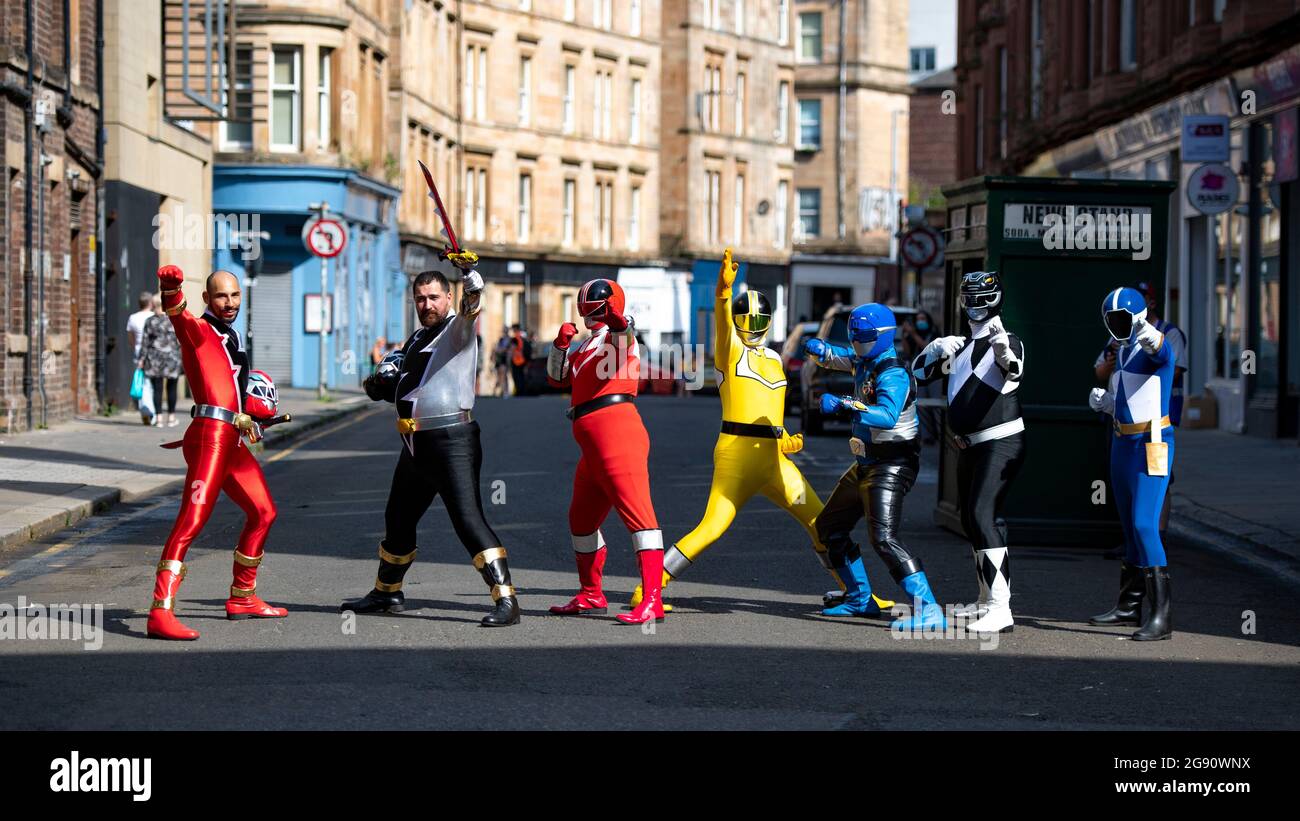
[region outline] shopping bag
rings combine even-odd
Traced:
[[[134,372],[133,379],[130,391],[130,397],[136,400],[140,400],[143,394],[144,388],[147,382],[142,368],[136,368]]]
[[[141,413],[150,417],[155,416],[153,388],[152,381],[145,379],[141,397],[139,400],[139,405]]]

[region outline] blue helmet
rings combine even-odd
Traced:
[[[1121,342],[1129,342],[1137,320],[1144,320],[1147,313],[1147,299],[1137,288],[1121,287],[1110,292],[1103,301],[1102,308],[1103,321],[1112,337]]]
[[[896,318],[888,308],[878,303],[871,303],[855,307],[850,316],[848,326],[849,338],[857,355],[866,358],[874,358],[893,346],[896,329]]]

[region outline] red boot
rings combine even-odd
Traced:
[[[637,556],[640,567],[643,593],[641,603],[629,613],[616,615],[617,620],[625,624],[642,624],[649,621],[664,622],[664,611],[661,596],[661,589],[663,573],[664,553],[663,549],[649,549],[638,551]]]
[[[148,637],[169,640],[196,640],[199,636],[198,632],[184,626],[176,617],[174,613],[175,602],[179,586],[185,575],[185,564],[176,560],[162,560],[158,565],[152,605],[148,618],[146,630]]]
[[[279,618],[287,616],[287,609],[270,606],[255,594],[257,570],[264,556],[260,555],[254,557],[246,556],[237,549],[234,553],[233,577],[234,581],[230,589],[230,597],[225,604],[228,620],[235,620],[254,618]]]
[[[564,616],[605,614],[607,610],[607,600],[602,591],[603,569],[607,553],[606,547],[602,546],[593,552],[575,552],[581,588],[579,592],[567,605],[552,606],[549,610],[551,614]]]

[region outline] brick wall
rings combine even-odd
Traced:
[[[24,430],[29,402],[24,387],[24,370],[30,358],[33,424],[39,424],[43,410],[48,425],[98,408],[95,390],[95,279],[90,257],[97,201],[93,174],[69,152],[69,141],[91,158],[95,157],[95,17],[93,0],[77,0],[76,35],[72,46],[80,57],[74,84],[64,74],[62,0],[36,0],[34,7],[35,96],[52,100],[52,109],[70,109],[73,121],[67,126],[51,111],[51,130],[33,139],[34,168],[42,151],[49,160],[45,165],[44,242],[40,233],[38,176],[29,179],[24,163],[25,130],[23,105],[10,96],[3,97],[0,119],[8,176],[0,212],[0,243],[5,263],[1,278],[5,307],[3,337],[0,343],[3,373],[0,383],[0,430]],[[26,85],[26,68],[23,2],[7,2],[4,7],[1,73],[8,83]],[[27,253],[26,198],[29,188],[32,196],[32,253]],[[24,281],[28,263],[33,267],[30,303],[24,302]],[[70,216],[74,201],[80,205],[80,229],[74,231]],[[44,308],[37,303],[41,276],[45,283]],[[42,325],[44,329],[44,352],[37,351]],[[45,391],[44,408],[39,388],[43,374]]]

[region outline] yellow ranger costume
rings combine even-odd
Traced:
[[[722,407],[722,428],[713,452],[714,472],[704,517],[696,527],[665,552],[663,585],[678,577],[729,528],[741,506],[759,492],[793,516],[807,532],[823,565],[833,574],[826,550],[817,536],[815,521],[824,506],[814,490],[788,455],[803,449],[803,434],[789,435],[784,428],[786,377],[780,355],[763,344],[769,330],[772,313],[767,299],[758,291],[748,290],[732,300],[732,287],[739,268],[726,249],[716,289],[714,349]],[[640,601],[641,587],[636,588],[632,601],[633,607]],[[890,608],[893,602],[879,601],[882,608]]]

